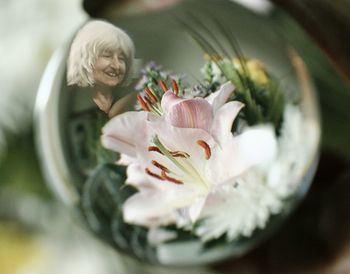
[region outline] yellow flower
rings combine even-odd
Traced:
[[[244,62],[247,70],[248,74],[252,81],[256,82],[257,84],[264,85],[268,84],[269,80],[269,77],[264,66],[259,60],[255,59],[249,59],[241,61],[237,58],[233,58],[233,63],[236,69],[237,69],[242,73],[244,73],[243,68],[242,70],[241,62]]]

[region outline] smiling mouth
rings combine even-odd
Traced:
[[[105,72],[105,74],[107,74],[109,76],[114,78],[115,77],[119,77],[120,75],[120,73],[112,72]]]

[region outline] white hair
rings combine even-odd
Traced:
[[[131,38],[121,29],[107,22],[99,20],[95,20],[89,22],[79,30],[74,39],[71,46],[67,64],[67,79],[68,85],[73,85],[75,84],[82,87],[93,86],[95,82],[94,76],[93,75],[95,63],[98,57],[106,50],[114,50],[119,47],[125,55],[127,68],[125,77],[122,81],[125,83],[132,68],[135,48]]]

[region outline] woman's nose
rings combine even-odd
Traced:
[[[119,69],[120,63],[118,57],[119,56],[113,56],[112,62],[111,63],[111,67],[115,69]]]

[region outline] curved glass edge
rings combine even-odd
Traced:
[[[74,188],[69,184],[72,180],[62,149],[61,150],[62,141],[60,137],[59,116],[59,99],[62,81],[65,71],[65,49],[62,47],[55,51],[48,64],[45,70],[40,83],[34,109],[34,124],[36,145],[40,160],[41,167],[45,178],[48,184],[58,198],[65,204],[69,206],[75,205],[79,199],[78,195]]]

